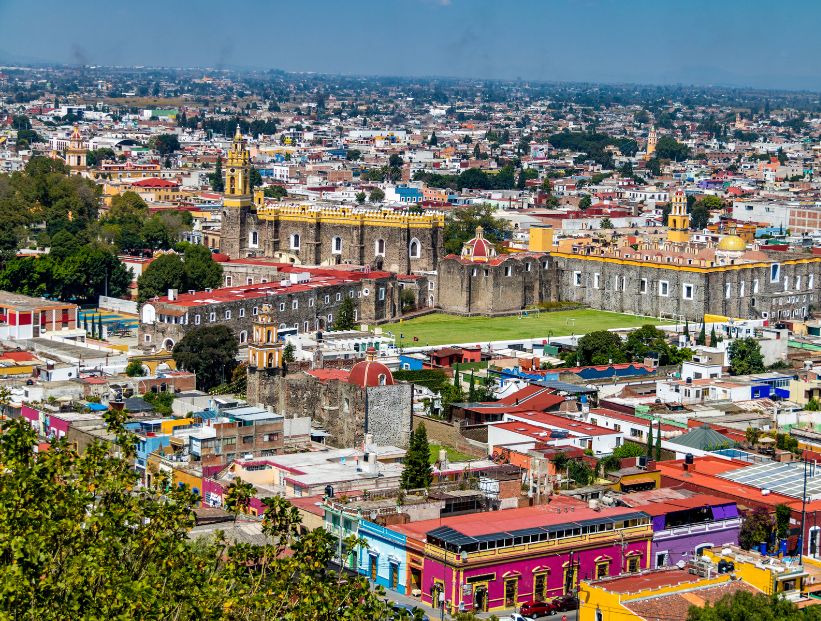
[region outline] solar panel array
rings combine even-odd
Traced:
[[[746,467],[723,473],[717,476],[731,481],[747,485],[763,490],[767,490],[800,499],[803,493],[805,470],[804,462],[795,461],[782,463],[772,462]],[[807,486],[807,500],[821,498],[821,466],[809,461],[806,466]]]

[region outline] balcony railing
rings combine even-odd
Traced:
[[[715,532],[728,529],[740,527],[742,521],[741,518],[732,518],[730,519],[713,521],[686,525],[658,531],[654,534],[654,539],[659,540],[695,534]]]

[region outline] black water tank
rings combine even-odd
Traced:
[[[685,463],[691,466],[694,462],[694,455],[689,453],[685,455]]]

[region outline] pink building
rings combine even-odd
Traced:
[[[591,507],[578,500],[556,497],[547,505],[472,514],[400,525],[391,528],[406,535],[408,551],[424,545],[424,557],[421,574],[411,578],[422,590],[422,602],[438,607],[439,592],[445,592],[446,608],[452,612],[460,610],[490,611],[515,607],[534,600],[546,600],[578,589],[579,579],[594,579],[626,573],[635,573],[649,567],[652,536],[651,519],[646,513],[629,508]],[[414,563],[408,563],[412,573]]]

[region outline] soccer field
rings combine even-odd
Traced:
[[[382,326],[383,330],[393,332],[397,345],[417,346],[496,341],[585,334],[592,331],[618,328],[639,327],[646,324],[661,325],[673,322],[643,317],[586,309],[578,310],[532,313],[525,317],[518,316],[492,317],[463,317],[438,313]]]

